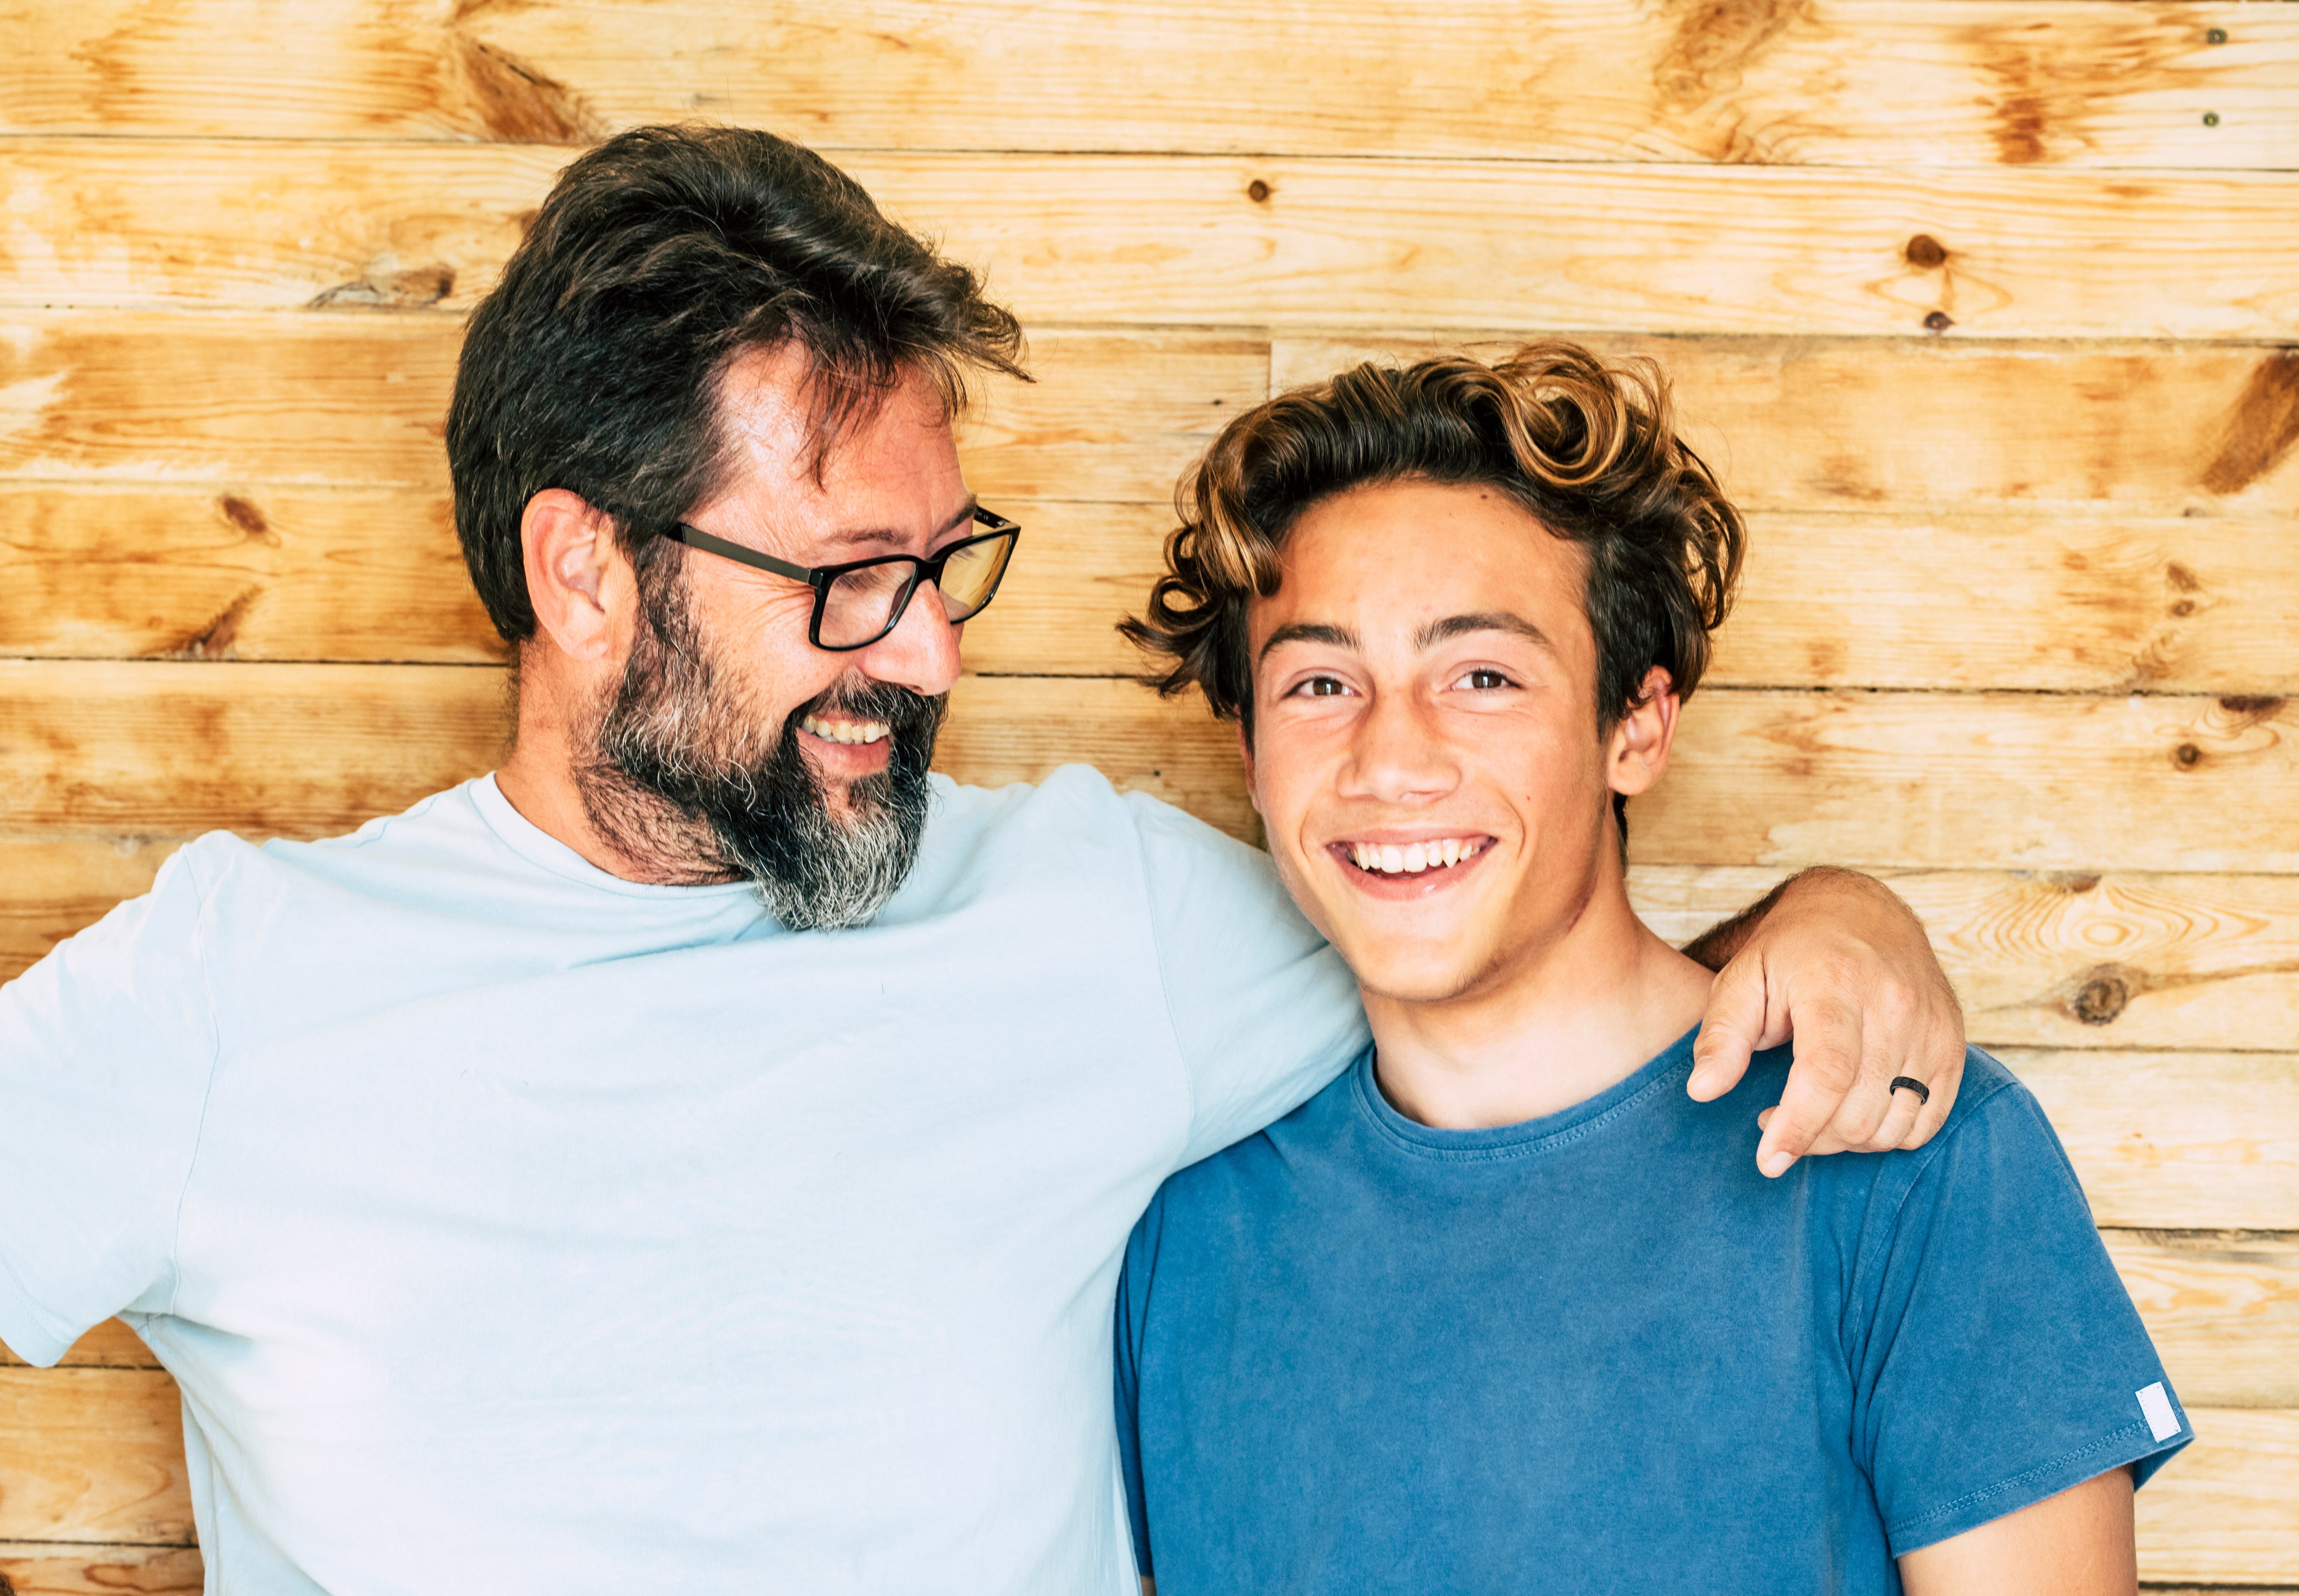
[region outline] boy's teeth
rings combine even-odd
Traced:
[[[1418,842],[1403,845],[1352,843],[1349,845],[1351,860],[1359,869],[1376,873],[1393,874],[1422,873],[1432,869],[1451,867],[1481,852],[1481,841],[1455,837]]]
[[[887,736],[891,729],[884,724],[876,722],[833,722],[810,715],[801,719],[801,728],[822,739],[846,744],[875,744]]]

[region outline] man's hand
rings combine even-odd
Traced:
[[[1766,1176],[1779,1176],[1801,1155],[1919,1147],[1938,1129],[1953,1105],[1963,1069],[1964,1041],[1962,1010],[1915,916],[1888,886],[1857,872],[1823,869],[1805,871],[1685,951],[1718,971],[1696,1048],[1689,1091],[1697,1101],[1713,1101],[1738,1085],[1754,1051],[1793,1040],[1795,1060],[1780,1103],[1760,1114],[1759,1168]],[[1902,1076],[1925,1084],[1930,1098],[1890,1084]]]

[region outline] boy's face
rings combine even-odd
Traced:
[[[1249,613],[1255,708],[1249,775],[1274,860],[1296,902],[1347,960],[1367,992],[1402,1001],[1439,1001],[1488,990],[1555,946],[1617,865],[1608,813],[1612,792],[1642,792],[1664,769],[1676,702],[1664,688],[1600,740],[1595,707],[1596,643],[1584,610],[1584,555],[1498,489],[1411,481],[1351,491],[1312,508],[1286,544],[1280,590]]]

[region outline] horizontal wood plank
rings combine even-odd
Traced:
[[[1631,855],[1641,863],[1756,865],[1820,861],[1881,866],[2299,872],[2299,837],[2283,822],[2299,756],[2292,708],[2281,700],[1792,692],[1721,689],[1697,698],[1682,721],[1672,778],[1631,809]],[[486,667],[0,661],[0,831],[179,835],[216,825],[292,835],[327,835],[489,767],[503,743],[503,682]],[[991,783],[1038,778],[1061,761],[1088,761],[1243,835],[1251,829],[1232,732],[1186,702],[1161,702],[1125,680],[972,677],[960,683],[939,763],[964,779]]]
[[[1141,325],[1485,328],[1498,324],[1670,332],[1903,335],[1954,328],[1957,338],[2124,336],[2235,339],[2299,337],[2299,173],[2074,172],[1326,160],[1298,158],[865,153],[843,162],[889,212],[981,268],[1025,318]],[[286,309],[320,303],[467,306],[491,286],[566,152],[534,146],[31,138],[0,146],[0,181],[11,193],[11,249],[0,263],[0,303],[119,306],[186,304]]]
[[[2299,692],[2299,546],[2280,523],[2256,517],[2137,520],[2079,516],[1816,513],[1756,512],[1742,596],[1706,679],[1719,686],[2275,693]],[[0,543],[0,581],[23,600],[0,611],[0,656],[489,662],[503,652],[465,577],[447,495],[432,490],[42,483],[0,493],[12,530]],[[968,665],[986,673],[1125,675],[1143,666],[1115,623],[1144,605],[1174,518],[1167,504],[1109,504],[998,495],[997,506],[1024,524],[1025,543],[992,613],[967,629]]]
[[[2103,1236],[2184,1406],[2299,1409],[2299,1233],[2108,1230]]]
[[[1610,358],[1652,356],[1672,376],[1686,432],[1746,510],[1952,512],[1998,509],[2060,514],[2078,504],[2157,520],[2299,511],[2299,361],[2270,348],[2204,345],[1957,345],[1937,340],[1595,337],[1591,345]],[[446,489],[442,430],[461,330],[445,315],[0,312],[0,478],[143,480],[238,491],[253,482]],[[965,431],[965,464],[984,496],[1161,503],[1221,424],[1275,386],[1291,388],[1365,358],[1427,353],[1426,339],[1295,339],[1039,327],[1031,333],[1036,385],[994,384]],[[2068,533],[2096,573],[2131,564],[2129,551],[2087,552],[2079,528]],[[1516,340],[1484,337],[1471,346],[1492,355]]]
[[[2110,504],[2135,511],[2198,517],[2241,504],[2279,512],[2299,507],[2299,360],[2279,348],[2138,343],[1982,345],[1937,340],[1590,337],[1582,340],[1611,360],[1651,358],[1670,376],[1682,430],[1743,509]],[[1317,381],[1365,359],[1408,361],[1457,348],[1495,359],[1531,336],[1520,329],[1447,338],[1421,331],[1350,337],[1275,336],[1271,351],[1273,388],[1281,392]]]
[[[460,320],[435,314],[59,312],[0,312],[0,478],[136,481],[200,486],[252,502],[267,522],[277,520],[251,483],[405,487],[443,499],[449,485],[442,436],[461,334]],[[1260,337],[1186,332],[1110,332],[1050,328],[1031,334],[1034,383],[991,385],[963,429],[969,481],[983,495],[1130,502],[1168,501],[1175,478],[1231,415],[1266,396],[1268,346]],[[20,527],[37,511],[29,504],[9,518]]]
[[[12,1582],[19,1596],[199,1596],[204,1588],[204,1569],[200,1552],[194,1547],[99,1545],[21,1542],[0,1542],[0,1573]]]
[[[1631,858],[1655,863],[1835,862],[1851,865],[2286,872],[2299,869],[2299,834],[2287,824],[2289,794],[2299,774],[2299,714],[2283,699],[1834,693],[1722,689],[1696,698],[1681,720],[1668,780],[1630,807]]]
[[[2190,1408],[2187,1413],[2197,1438],[2137,1493],[2137,1533],[2141,1577],[2154,1582],[2185,1581],[2232,1585],[2290,1583],[2299,1573],[2299,1516],[2291,1507],[2299,1500],[2299,1410]]]
[[[2118,1227],[2299,1230],[2299,1054],[2006,1051],[2002,1060],[2037,1096],[2067,1150],[2099,1223]]]
[[[824,149],[1009,149],[1754,162],[1991,164],[2239,168],[2281,165],[2299,127],[2286,86],[2299,58],[2299,21],[2258,5],[2064,0],[2042,14],[2015,0],[1918,0],[1664,11],[1617,0],[1407,9],[1382,0],[1232,6],[1168,0],[976,0],[961,28],[925,0],[820,5],[685,0],[672,24],[658,4],[440,8],[407,0],[178,6],[155,17],[134,0],[85,0],[29,13],[29,36],[0,78],[5,131],[234,137],[552,140],[697,114],[784,131]],[[293,74],[263,70],[283,33],[298,40]]]
[[[162,1371],[94,1367],[37,1370],[0,1366],[0,1458],[5,1458],[5,1490],[0,1490],[0,1541],[189,1542],[192,1525],[178,1396],[173,1381]]]
[[[1939,958],[1964,1002],[1971,1038],[1988,1047],[2287,1049],[2299,1035],[2299,876],[2170,875],[1938,870],[1885,873],[1885,878],[1927,924]],[[1680,946],[1767,892],[1787,872],[1780,869],[1646,865],[1631,868],[1629,888],[1638,910],[1656,933]]]

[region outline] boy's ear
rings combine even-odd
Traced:
[[[1607,786],[1611,792],[1631,796],[1645,792],[1657,783],[1667,768],[1680,704],[1669,670],[1656,666],[1648,670],[1639,686],[1640,699],[1620,719],[1610,736],[1606,759]]]
[[[1257,814],[1262,813],[1257,792],[1257,772],[1251,736],[1245,717],[1241,714],[1238,723],[1239,746],[1246,780],[1249,802]]]

